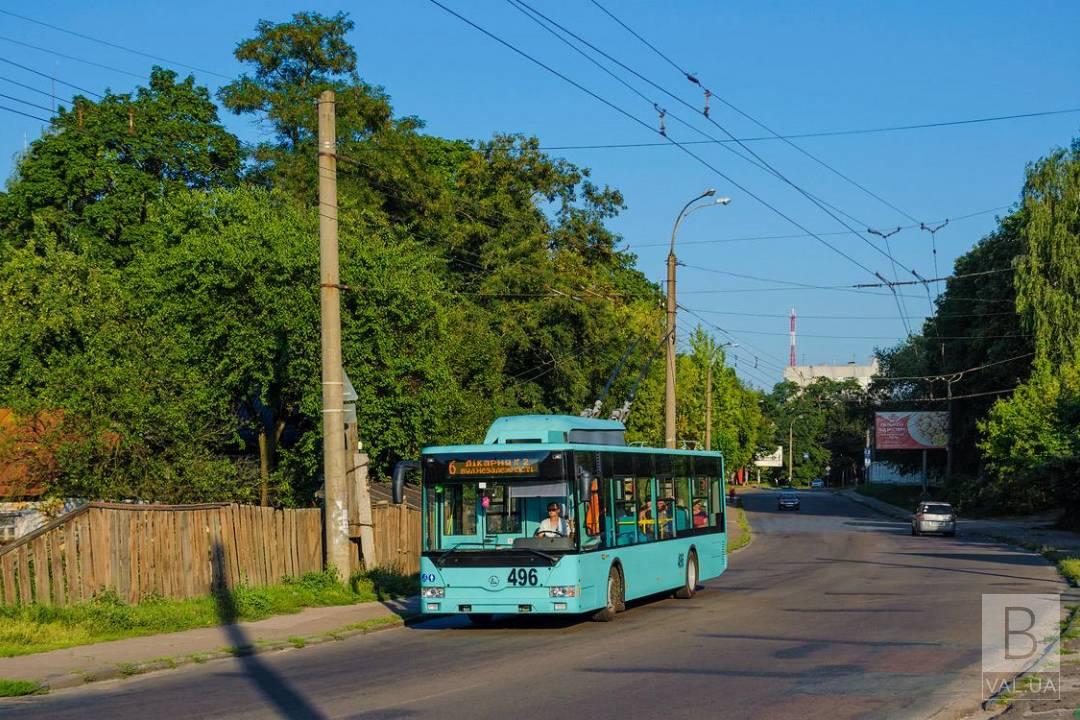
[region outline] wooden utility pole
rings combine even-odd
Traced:
[[[349,534],[347,500],[344,416],[343,404],[343,372],[341,342],[339,262],[337,210],[335,95],[333,91],[323,91],[318,100],[318,139],[320,258],[320,289],[322,372],[325,517],[324,522],[326,565],[335,569],[341,579],[345,579],[349,571]]]
[[[712,424],[712,396],[713,364],[711,357],[707,370],[706,395],[705,426],[705,451],[712,451],[712,432],[711,428]]]

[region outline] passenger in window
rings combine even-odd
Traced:
[[[704,527],[708,526],[708,515],[704,508],[701,500],[695,500],[693,504],[693,519],[695,528]]]
[[[570,537],[571,529],[567,521],[561,517],[560,507],[558,503],[553,502],[549,504],[547,510],[549,516],[540,523],[535,535],[543,537]]]
[[[661,538],[672,537],[671,519],[668,514],[667,504],[665,500],[659,499],[657,502],[657,511],[658,515],[657,520]]]

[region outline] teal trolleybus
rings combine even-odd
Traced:
[[[465,613],[475,622],[483,622],[498,614],[591,614],[596,620],[610,621],[632,599],[668,591],[688,599],[701,581],[718,576],[727,568],[723,460],[720,453],[627,446],[620,422],[570,416],[521,416],[500,418],[492,424],[482,445],[425,447],[419,461],[400,462],[394,469],[394,502],[401,502],[407,473],[419,469],[422,502],[421,610],[429,615]]]

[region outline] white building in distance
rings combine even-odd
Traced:
[[[806,387],[819,378],[825,378],[835,381],[842,381],[848,379],[855,379],[863,389],[867,388],[873,376],[879,372],[879,364],[875,358],[869,365],[858,365],[853,362],[840,365],[799,365],[785,367],[783,373],[784,380],[794,383],[800,387]]]

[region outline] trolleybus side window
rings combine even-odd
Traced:
[[[657,536],[657,515],[653,500],[653,482],[651,477],[636,477],[634,481],[634,496],[638,509],[638,542],[646,542],[655,540]]]
[[[693,504],[694,524],[696,528],[713,526],[715,522],[710,497],[710,485],[709,478],[703,476],[691,478],[693,497]]]
[[[694,527],[693,516],[693,499],[690,490],[691,479],[687,477],[680,477],[674,479],[675,503],[675,528],[676,534],[684,533]]]
[[[615,498],[615,513],[616,545],[620,546],[631,545],[637,543],[638,527],[638,506],[635,500],[633,478],[615,478],[609,482]]]
[[[657,504],[656,509],[658,534],[661,540],[674,537],[676,504],[675,503],[675,480],[671,478],[657,479]]]

